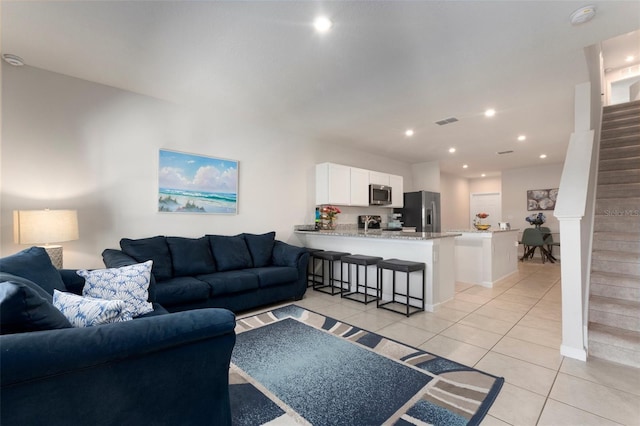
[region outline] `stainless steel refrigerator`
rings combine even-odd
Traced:
[[[402,213],[402,221],[404,227],[416,227],[416,232],[441,232],[440,205],[440,193],[425,191],[418,191],[414,192],[404,192],[404,207],[401,209],[396,209],[396,211]]]

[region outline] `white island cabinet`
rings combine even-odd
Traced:
[[[422,262],[426,264],[426,283],[422,290],[422,275],[418,273],[412,273],[410,295],[419,297],[424,289],[425,311],[435,311],[438,306],[454,297],[455,291],[454,244],[454,235],[450,234],[390,232],[386,231],[341,230],[316,232],[312,231],[296,230],[295,234],[305,247],[364,255],[377,256],[387,259],[393,258],[412,261]],[[391,300],[391,271],[385,271],[383,300]],[[404,274],[399,272],[397,280],[400,292],[406,291]],[[375,286],[376,279],[375,268],[371,267],[369,274],[369,282]],[[346,280],[346,267],[344,273]],[[337,267],[335,273],[339,274]],[[375,291],[370,294],[375,295]]]
[[[518,271],[518,229],[509,230],[485,231],[470,230],[456,230],[448,231],[459,235],[455,239],[455,274],[457,282],[476,284],[486,287],[492,287],[498,281]]]

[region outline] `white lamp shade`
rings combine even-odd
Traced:
[[[45,244],[76,240],[79,238],[77,215],[77,210],[21,210],[19,211],[14,211],[14,241],[19,244]]]

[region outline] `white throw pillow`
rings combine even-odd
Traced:
[[[125,303],[125,309],[133,318],[147,313],[153,311],[153,305],[148,301],[148,291],[152,264],[151,260],[145,262],[124,267],[94,270],[78,270],[77,274],[85,278],[85,285],[83,289],[83,296],[109,300],[123,300]]]
[[[53,304],[69,321],[73,327],[88,327],[111,323],[127,321],[133,318],[125,311],[125,303],[121,300],[105,300],[83,297],[75,294],[62,292],[54,289]]]

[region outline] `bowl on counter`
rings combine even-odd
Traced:
[[[492,225],[484,224],[474,224],[474,227],[478,230],[488,230],[491,226]]]
[[[402,227],[402,232],[416,232],[416,227]]]

